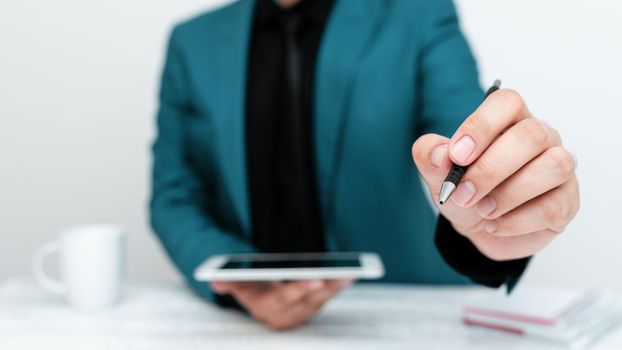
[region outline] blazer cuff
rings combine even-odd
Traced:
[[[513,260],[501,261],[497,261],[490,259],[481,253],[469,239],[458,233],[444,216],[439,215],[437,223],[435,238],[435,244],[441,255],[448,265],[460,274],[464,275],[476,283],[490,287],[496,288],[505,284],[509,294],[521,278],[531,258],[531,257]]]

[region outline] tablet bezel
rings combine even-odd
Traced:
[[[194,278],[199,281],[266,281],[320,279],[340,279],[344,278],[367,279],[374,279],[381,278],[384,274],[384,268],[380,258],[376,253],[366,252],[326,252],[324,253],[258,253],[221,255],[212,256],[195,269]],[[248,260],[263,261],[276,259],[283,260],[293,260],[316,259],[322,260],[359,259],[360,266],[356,267],[273,268],[251,269],[221,269],[227,262],[241,259]]]

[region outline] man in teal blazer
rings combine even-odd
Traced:
[[[450,0],[335,0],[327,18],[314,70],[312,137],[315,185],[327,251],[374,251],[380,254],[387,270],[383,282],[441,284],[474,281],[493,286],[515,284],[530,257],[563,230],[578,209],[579,197],[573,159],[562,146],[558,133],[532,116],[517,92],[503,88],[484,101],[473,57],[459,27],[454,7]],[[225,303],[215,292],[228,295],[258,319],[275,328],[292,327],[305,321],[348,282],[307,281],[266,285],[225,283],[209,285],[192,279],[193,269],[213,254],[257,251],[253,239],[245,142],[246,82],[255,0],[241,0],[177,25],[171,35],[162,79],[157,138],[154,145],[153,194],[150,208],[152,225],[168,254],[196,292],[209,299]],[[452,200],[439,208],[439,217],[426,198],[428,189],[434,199],[452,162],[470,167]],[[299,6],[298,0],[278,0],[282,8]]]

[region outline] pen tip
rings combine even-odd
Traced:
[[[493,86],[498,87],[496,88],[500,88],[501,84],[501,80],[497,79],[496,79],[493,84]]]
[[[440,205],[443,205],[449,198],[456,188],[456,185],[451,182],[446,181],[442,183],[439,195],[438,201]]]

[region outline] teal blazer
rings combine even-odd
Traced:
[[[449,136],[478,105],[483,97],[473,56],[460,30],[452,0],[337,0],[326,26],[317,61],[314,100],[314,139],[317,186],[328,248],[334,251],[373,251],[381,254],[386,270],[385,282],[438,284],[467,282],[466,278],[453,271],[440,256],[432,241],[437,220],[411,157],[411,146],[419,135],[432,132]],[[161,85],[160,104],[157,120],[158,134],[153,147],[153,184],[150,208],[152,226],[172,260],[197,292],[208,298],[214,298],[207,284],[192,279],[193,269],[213,254],[253,251],[244,140],[245,104],[245,85],[248,48],[254,0],[242,0],[178,24],[171,33]]]

